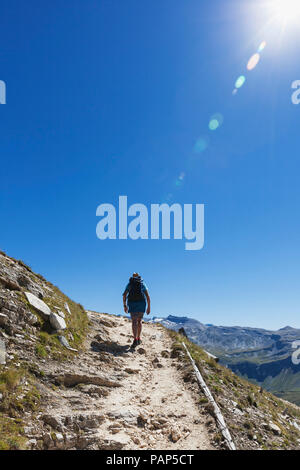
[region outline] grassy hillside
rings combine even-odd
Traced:
[[[161,319],[161,323],[168,328],[178,330],[183,327],[192,341],[220,358],[220,362],[230,368],[237,374],[249,380],[254,383],[262,386],[273,393],[297,404],[300,402],[299,380],[300,374],[300,365],[292,363],[292,355],[294,351],[293,343],[300,340],[300,329],[293,328],[288,326],[275,331],[246,327],[228,327],[202,324],[197,320],[186,317],[177,317],[169,315],[166,319]]]
[[[278,449],[283,450],[300,448],[300,409],[295,405],[286,402],[235,374],[229,369],[217,363],[206,355],[202,348],[176,332],[167,330],[173,339],[173,347],[172,354],[179,358],[184,380],[194,382],[196,387],[196,381],[192,367],[182,345],[182,340],[186,344],[204,379],[211,391],[223,414],[234,441],[238,449]],[[211,407],[203,393],[199,390],[199,403],[203,413],[211,413]],[[216,439],[223,440],[220,432]]]

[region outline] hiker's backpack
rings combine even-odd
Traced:
[[[142,280],[138,278],[130,278],[128,290],[128,300],[129,302],[136,301],[141,301],[146,300],[142,291]]]

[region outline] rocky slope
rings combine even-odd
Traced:
[[[257,328],[216,326],[212,325],[205,325],[198,321],[187,317],[170,316],[164,319],[157,318],[152,320],[177,331],[183,327],[191,340],[203,347],[220,358],[221,363],[229,367],[236,373],[248,379],[281,397],[300,405],[300,364],[293,364],[292,355],[294,351],[293,343],[300,340],[300,329],[286,327],[276,331],[271,331]]]
[[[143,344],[133,352],[129,350],[131,339],[131,322],[126,318],[86,311],[55,287],[22,263],[0,253],[0,335],[1,343],[0,388],[0,449],[187,449],[224,449],[224,442],[214,420],[210,406],[198,387],[194,372],[183,349],[181,341],[185,341],[224,415],[238,449],[297,449],[300,442],[300,409],[290,405],[266,392],[260,393],[259,388],[241,379],[206,355],[200,347],[158,324],[144,323]]]
[[[84,308],[67,297],[56,287],[47,281],[40,275],[36,274],[20,260],[15,260],[0,251],[0,449],[13,448],[23,448],[28,440],[24,432],[23,425],[26,420],[32,420],[35,412],[39,407],[42,399],[40,388],[43,377],[42,365],[49,363],[62,362],[74,356],[77,350],[81,348],[88,329],[88,318]]]

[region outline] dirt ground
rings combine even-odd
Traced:
[[[143,322],[142,344],[132,351],[130,345],[132,341],[131,322],[126,318],[92,312],[88,312],[90,323],[90,330],[87,338],[85,350],[74,358],[74,364],[60,365],[46,372],[49,375],[65,381],[78,381],[77,386],[64,386],[47,392],[44,412],[39,417],[58,431],[55,447],[68,448],[139,449],[176,450],[213,449],[205,422],[205,416],[201,415],[197,403],[197,395],[183,379],[177,367],[177,359],[171,358],[171,339],[161,326]],[[74,422],[80,426],[81,440],[74,440]]]

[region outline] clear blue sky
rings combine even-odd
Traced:
[[[278,22],[267,25],[271,12],[261,7],[262,1],[214,0],[207,2],[196,0],[117,0],[21,1],[1,2],[0,21],[0,78],[7,84],[7,104],[0,107],[1,176],[0,195],[1,224],[0,245],[11,256],[22,259],[73,298],[88,308],[111,313],[122,313],[121,293],[131,273],[139,270],[148,285],[152,300],[152,313],[156,315],[189,315],[205,323],[257,326],[274,329],[289,325],[300,328],[299,171],[300,107],[291,103],[291,82],[300,78],[299,56],[300,34],[294,26],[288,25],[282,36]],[[184,251],[184,241],[118,240],[99,241],[96,237],[96,207],[103,202],[117,203],[118,195],[128,195],[129,203],[159,203],[171,194],[173,203],[205,203],[205,245],[202,251]],[[255,70],[247,71],[247,62],[264,40],[268,43]],[[214,132],[208,129],[209,118],[218,111],[224,118],[222,126]],[[194,153],[195,142],[201,137],[210,138],[208,147],[203,153]],[[240,75],[246,75],[246,83],[232,96],[233,84]],[[181,187],[175,183],[182,171],[185,175]]]

